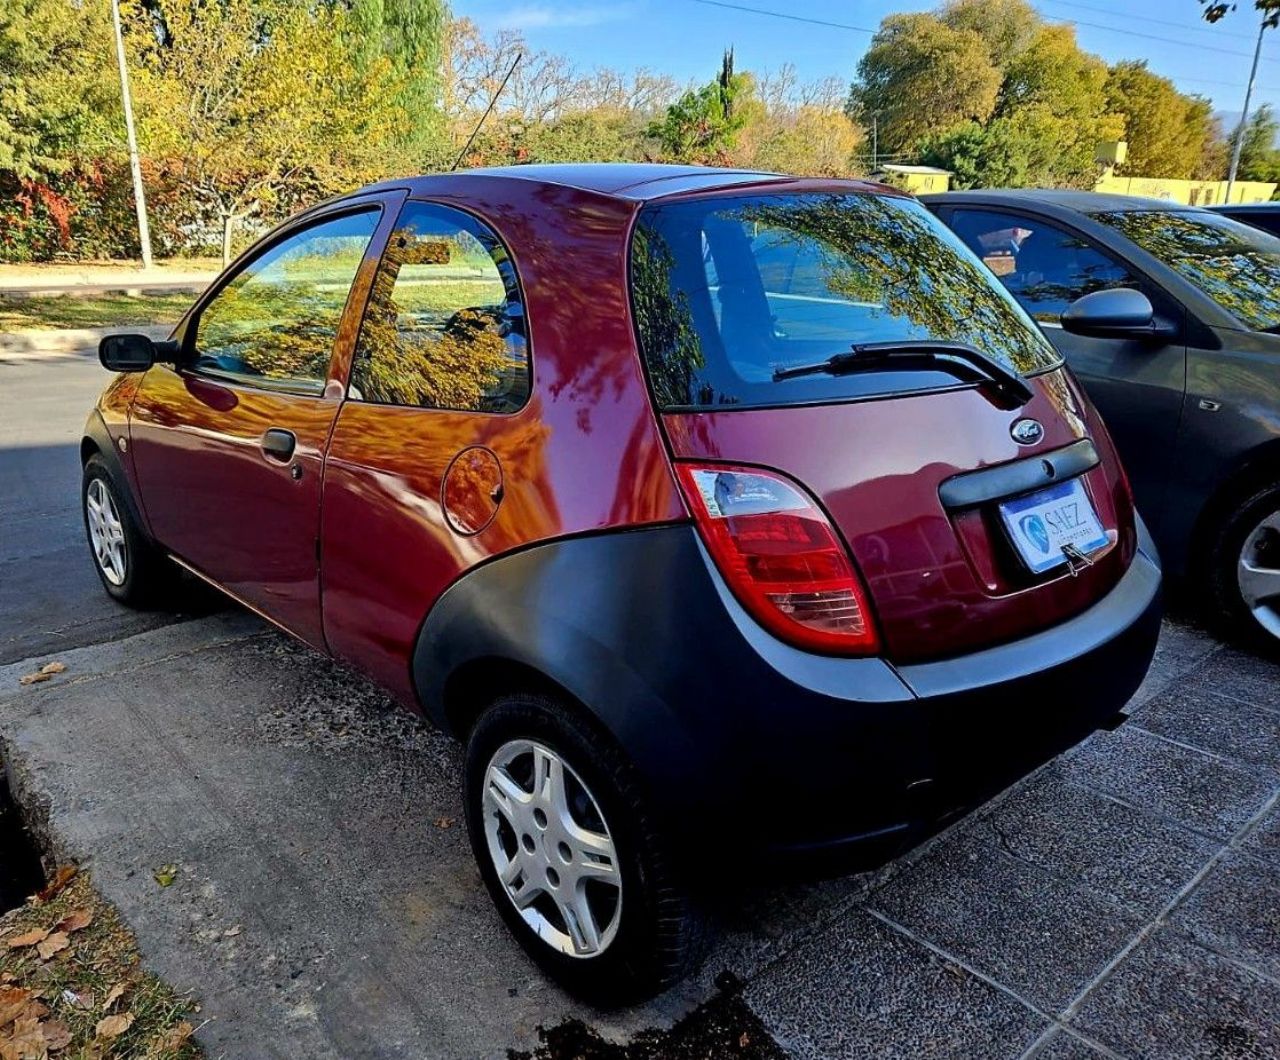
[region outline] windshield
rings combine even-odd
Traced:
[[[1280,327],[1280,238],[1210,211],[1140,211],[1103,212],[1093,215],[1175,270],[1248,328],[1257,331],[1273,331]]]
[[[937,370],[909,371],[888,360],[874,372],[781,376],[787,369],[822,361],[861,344],[927,339],[967,344],[1024,375],[1057,366],[1061,360],[1027,315],[958,239],[916,201],[883,195],[855,194],[790,194],[704,199],[646,207],[638,221],[631,249],[632,297],[640,343],[658,403],[664,408],[772,405],[839,400],[959,385],[956,377]]]

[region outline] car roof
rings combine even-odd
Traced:
[[[1232,213],[1271,213],[1280,212],[1280,202],[1220,204],[1208,207],[1215,212]]]
[[[1171,211],[1191,211],[1199,208],[1166,200],[1101,192],[1064,189],[979,189],[971,191],[939,193],[920,196],[927,203],[961,203],[993,205],[1022,205],[1039,204],[1086,214],[1156,210]]]
[[[381,182],[351,193],[355,195],[386,189],[408,187],[412,195],[466,191],[466,185],[477,178],[516,180],[568,187],[620,199],[643,201],[677,195],[755,185],[797,185],[814,183],[806,178],[763,171],[700,166],[647,163],[549,163],[479,168],[439,174],[427,174],[403,180]],[[824,180],[820,183],[845,186],[850,189],[894,195],[904,194],[896,189],[870,181]]]

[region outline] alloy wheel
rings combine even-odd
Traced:
[[[573,769],[553,750],[535,741],[520,739],[502,744],[493,755],[486,770],[482,799],[484,828],[488,851],[502,887],[527,925],[552,948],[569,956],[585,958],[599,956],[616,937],[622,910],[622,878],[614,841],[596,799]]]
[[[93,478],[86,491],[85,504],[87,521],[91,543],[96,560],[103,575],[111,585],[121,586],[127,577],[127,554],[123,527],[115,502],[105,482],[100,478]]]
[[[1258,623],[1273,636],[1280,638],[1280,510],[1267,515],[1246,537],[1237,565],[1237,580],[1242,598]]]

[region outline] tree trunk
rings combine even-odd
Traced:
[[[234,214],[228,213],[223,216],[222,247],[222,264],[225,269],[231,262],[232,239],[233,229],[235,218]]]

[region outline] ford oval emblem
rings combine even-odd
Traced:
[[[1025,418],[1017,421],[1011,427],[1011,435],[1016,442],[1022,445],[1034,445],[1042,439],[1044,434],[1044,429],[1041,423],[1034,419]]]

